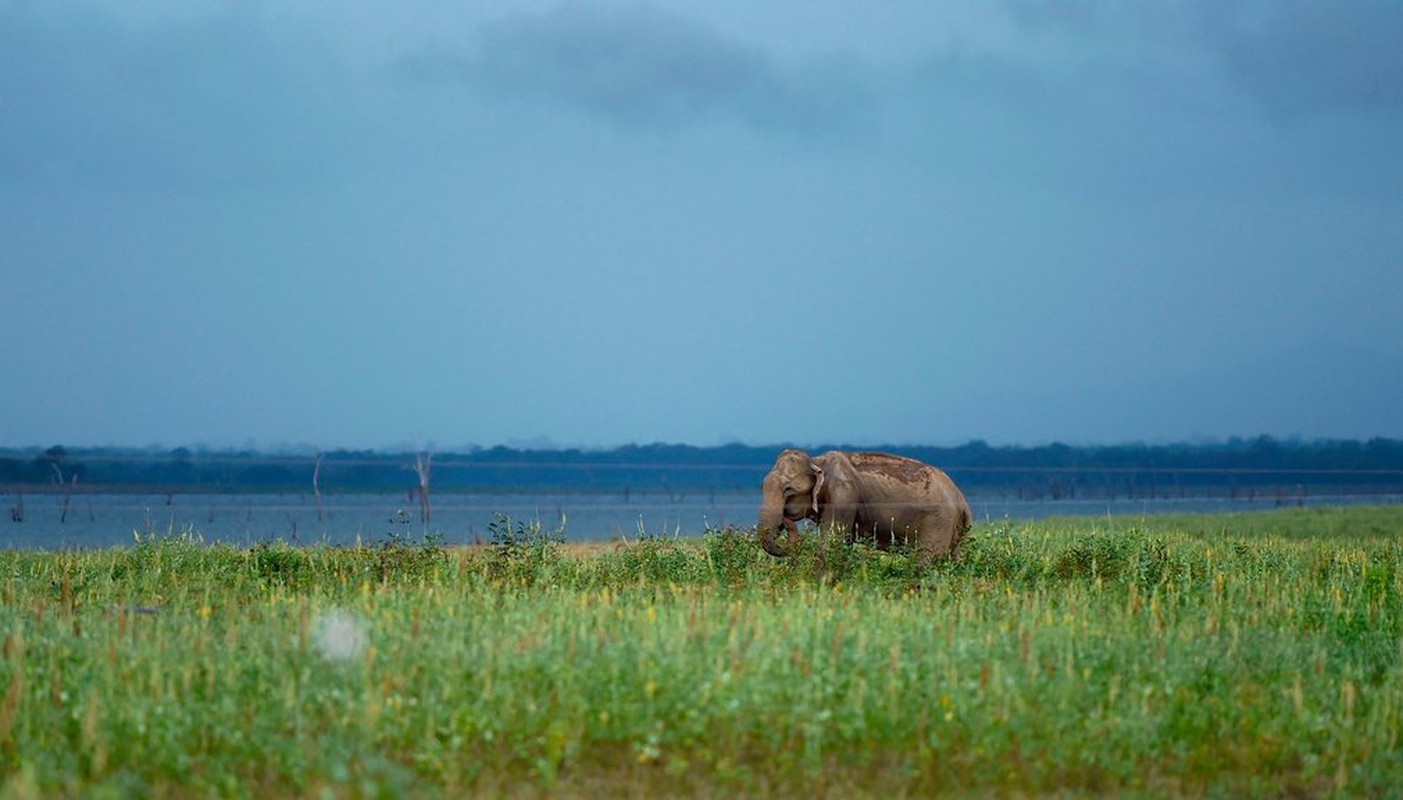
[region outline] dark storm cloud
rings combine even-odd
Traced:
[[[561,101],[627,125],[664,127],[688,123],[709,115],[726,115],[759,129],[811,133],[847,128],[858,122],[870,100],[850,64],[824,63],[805,69],[783,69],[765,51],[726,38],[713,28],[668,11],[647,6],[601,7],[565,6],[544,14],[515,14],[482,24],[476,52],[467,56],[432,55],[418,58],[407,66],[412,74],[456,77],[500,93],[533,95]]]

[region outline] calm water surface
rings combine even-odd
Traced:
[[[324,495],[320,514],[312,494],[178,494],[172,495],[76,494],[66,499],[59,495],[23,495],[23,521],[11,521],[10,509],[21,499],[12,494],[0,497],[0,548],[90,549],[132,545],[135,535],[194,532],[204,540],[243,546],[280,540],[305,545],[323,543],[335,545],[376,544],[398,537],[416,541],[429,534],[441,536],[445,545],[491,541],[490,525],[502,514],[518,522],[538,522],[551,531],[563,524],[567,541],[592,541],[649,536],[695,536],[710,527],[754,525],[760,500],[757,492],[468,494],[446,493],[432,496],[431,520],[423,522],[418,504],[403,494]],[[1243,499],[1213,498],[1023,501],[1017,499],[970,497],[971,505],[980,522],[1006,518],[1020,520],[1069,515],[1138,515],[1159,513],[1267,510],[1285,505],[1337,505],[1403,502],[1403,495],[1338,496],[1308,495],[1304,497]]]

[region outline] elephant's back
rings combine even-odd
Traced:
[[[948,506],[968,510],[967,502],[962,492],[953,481],[943,470],[918,460],[886,453],[865,451],[849,453],[848,458],[854,469],[860,473],[894,479],[907,486],[924,488],[924,494],[939,506]]]
[[[916,484],[927,478],[931,472],[941,472],[928,464],[909,458],[886,453],[865,451],[847,453],[848,460],[858,472],[886,475],[909,484]]]
[[[859,473],[876,474],[893,478],[905,484],[913,486],[924,484],[932,489],[945,486],[953,487],[953,482],[946,473],[934,466],[914,459],[881,452],[855,452],[847,454],[848,460]]]

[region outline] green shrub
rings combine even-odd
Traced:
[[[720,529],[708,528],[702,536],[702,544],[713,579],[721,585],[735,587],[743,584],[760,557],[769,558],[760,548],[753,533],[740,530],[728,526]]]
[[[497,514],[489,525],[490,551],[486,567],[486,575],[489,580],[525,585],[551,582],[555,570],[561,562],[560,550],[565,537],[563,525],[549,531],[537,520],[529,523],[515,522],[507,515]]]
[[[254,569],[260,579],[269,584],[292,587],[305,587],[312,578],[311,560],[305,551],[293,548],[284,543],[273,544],[261,543],[253,547],[248,553]]]

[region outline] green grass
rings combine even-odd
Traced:
[[[1089,795],[1382,796],[1403,785],[1399,732],[1403,713],[1403,507],[1232,515],[1062,520],[977,525],[963,560],[919,570],[905,557],[809,538],[790,560],[771,560],[747,537],[712,531],[696,541],[652,540],[584,549],[563,545],[554,533],[501,521],[490,547],[458,550],[427,543],[341,549],[205,546],[192,537],[143,537],[130,548],[90,552],[1,551],[0,797],[715,795]]]

